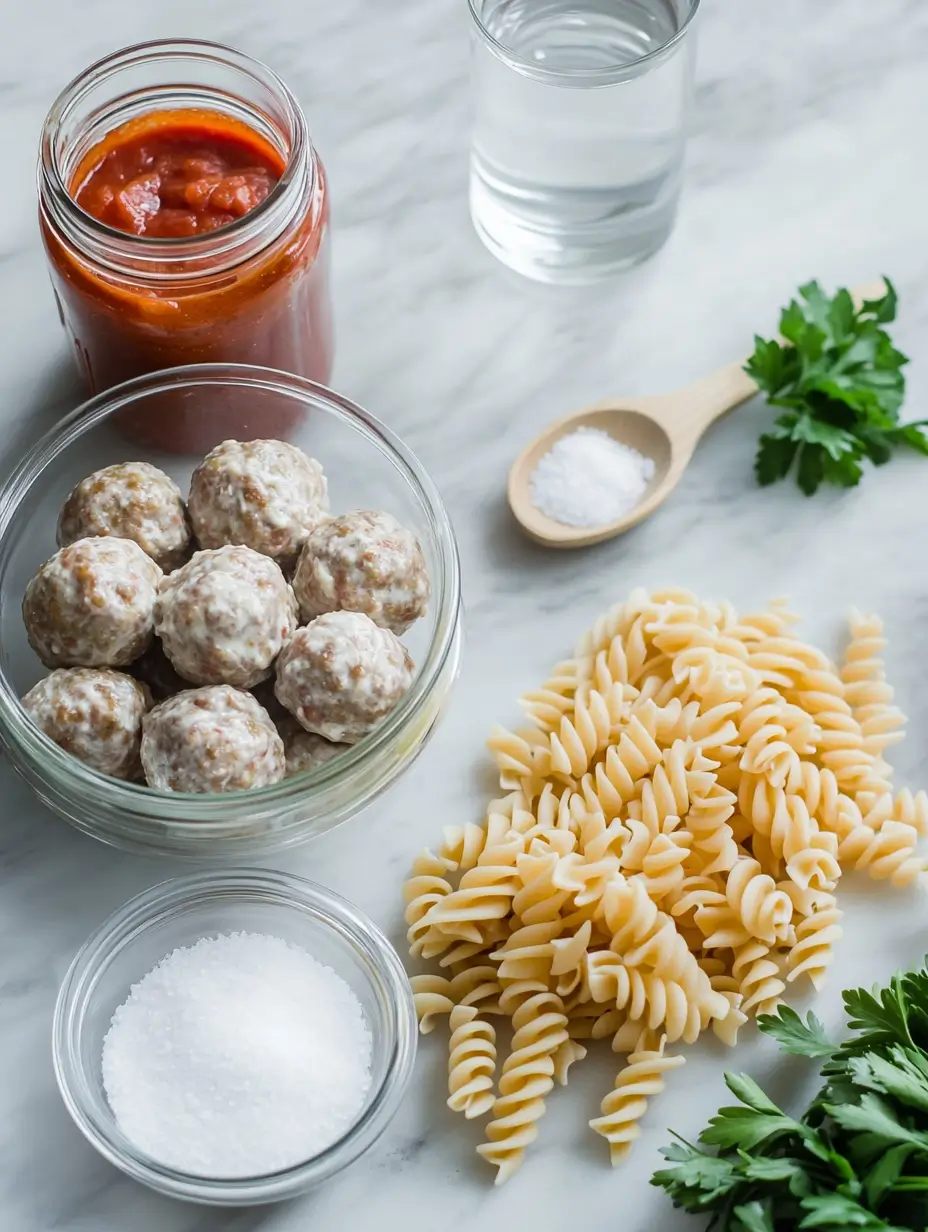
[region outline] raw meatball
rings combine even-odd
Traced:
[[[142,719],[151,705],[151,696],[146,688],[126,674],[105,669],[70,668],[53,671],[23,697],[23,707],[34,723],[58,746],[100,773],[123,779],[141,778],[139,754]]]
[[[263,554],[285,562],[296,557],[309,531],[323,518],[328,507],[327,484],[320,464],[292,445],[275,440],[229,441],[215,447],[193,473],[188,501],[190,518],[199,544],[204,548],[214,548],[227,544],[243,544]]]
[[[167,572],[182,564],[189,554],[191,535],[181,492],[170,476],[146,462],[126,462],[99,469],[78,484],[67,499],[59,517],[57,535],[59,546],[65,546],[81,538],[111,536],[132,540]]]
[[[286,762],[286,777],[291,777],[311,770],[345,751],[350,745],[332,743],[321,736],[303,729],[296,720],[289,716],[277,725],[284,743]]]
[[[250,694],[224,685],[184,691],[155,707],[144,719],[140,756],[148,785],[161,790],[201,794],[251,789],[271,785],[285,777],[284,743],[266,712]]]
[[[321,615],[293,635],[278,658],[276,696],[307,731],[315,732],[333,742],[355,743],[376,726],[405,693],[411,683],[414,666],[405,648],[393,633],[374,624],[365,614],[341,611]]]
[[[22,610],[29,643],[46,666],[126,666],[141,655],[152,641],[154,600],[163,571],[134,541],[112,537],[85,538],[63,548],[42,565],[26,589]]]
[[[272,663],[297,625],[297,606],[292,590],[274,561],[244,546],[230,546],[197,552],[191,561],[162,580],[155,606],[155,628],[167,657],[182,677],[196,684],[230,684],[247,689],[269,676]]]
[[[310,533],[301,552],[293,583],[303,620],[307,621],[323,613],[338,610],[363,612],[377,624],[400,634],[426,612],[430,593],[430,583],[422,551],[416,536],[387,512],[359,510],[327,519]]]

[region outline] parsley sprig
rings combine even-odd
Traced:
[[[928,1226],[928,966],[894,978],[884,989],[846,991],[843,998],[851,1034],[840,1045],[830,1043],[821,1024],[811,1012],[805,1020],[789,1007],[758,1020],[761,1030],[774,1037],[784,1052],[822,1061],[823,1087],[798,1120],[786,1114],[746,1075],[726,1074],[726,1083],[739,1104],[721,1108],[693,1145],[680,1138],[663,1152],[669,1166],[655,1173],[651,1183],[665,1189],[679,1208],[710,1217],[709,1228],[722,1232],[781,1232],[816,1229],[832,1232],[923,1232]]]
[[[802,287],[780,316],[780,340],[755,338],[755,351],[744,367],[773,405],[784,409],[770,432],[761,436],[754,468],[760,485],[769,485],[795,472],[797,483],[808,496],[814,494],[823,482],[849,488],[859,483],[866,458],[876,465],[887,463],[898,446],[908,446],[928,455],[928,438],[921,430],[927,421],[899,424],[899,414],[905,394],[904,366],[908,358],[895,348],[883,326],[895,320],[898,296],[890,280],[884,279],[887,292],[879,299],[867,300],[857,309],[849,291],[843,288],[829,298],[815,280]]]

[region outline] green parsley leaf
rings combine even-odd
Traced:
[[[872,1051],[850,1059],[848,1068],[855,1083],[863,1089],[888,1095],[907,1107],[928,1113],[928,1081],[915,1056],[901,1048],[894,1046],[886,1057]]]
[[[758,482],[762,486],[768,486],[783,478],[788,474],[799,448],[798,444],[791,440],[764,434],[760,439],[759,447],[755,462],[755,470]]]
[[[783,1157],[771,1158],[765,1157],[753,1158],[745,1152],[739,1152],[742,1159],[741,1173],[745,1179],[759,1182],[782,1181],[791,1182],[805,1178],[805,1170],[794,1160]]]
[[[883,1199],[895,1186],[901,1175],[902,1169],[909,1157],[916,1148],[911,1144],[899,1144],[882,1154],[871,1170],[865,1182],[866,1199],[870,1208],[877,1208]],[[928,1188],[928,1178],[918,1178],[924,1180]]]
[[[832,1229],[836,1232],[845,1232],[850,1229],[862,1229],[866,1232],[900,1232],[874,1214],[862,1207],[853,1199],[836,1192],[832,1194],[808,1197],[802,1200],[801,1208],[808,1213],[799,1225],[799,1229]]]
[[[893,284],[885,275],[883,279],[886,289],[884,296],[876,300],[865,300],[860,311],[860,316],[869,316],[879,323],[891,323],[896,317],[898,298]]]
[[[762,1032],[771,1036],[777,1041],[781,1050],[787,1053],[815,1058],[829,1056],[834,1052],[834,1046],[826,1037],[823,1023],[810,1011],[805,1022],[795,1010],[788,1006],[782,1004],[775,1014],[758,1016],[757,1025]]]
[[[693,1213],[708,1211],[728,1200],[736,1200],[746,1189],[738,1161],[705,1152],[678,1138],[678,1142],[660,1151],[671,1166],[656,1172],[651,1178],[651,1184],[665,1189],[672,1198],[675,1205]]]
[[[823,446],[817,445],[805,445],[801,452],[797,475],[797,483],[804,493],[809,496],[814,495],[824,477],[825,450]]]
[[[827,1111],[831,1118],[844,1129],[855,1130],[884,1140],[887,1144],[908,1143],[928,1153],[928,1135],[911,1129],[902,1124],[891,1104],[874,1094],[868,1092],[861,1095],[859,1104],[828,1105]]]
[[[885,295],[856,308],[848,290],[841,288],[830,298],[815,281],[804,285],[780,316],[780,339],[755,338],[755,349],[744,368],[766,395],[770,405],[787,409],[790,413],[777,419],[774,430],[761,436],[754,467],[759,485],[769,485],[787,477],[794,468],[798,486],[810,496],[824,483],[850,488],[860,481],[864,459],[881,466],[890,460],[896,447],[908,446],[928,456],[928,440],[919,424],[899,425],[898,420],[905,393],[904,366],[908,359],[894,347],[883,326],[895,320],[897,301],[895,289],[887,278]]]
[[[706,1145],[750,1151],[761,1144],[791,1133],[801,1133],[804,1127],[784,1114],[748,1075],[725,1073],[725,1082],[734,1095],[742,1101],[742,1107],[722,1107],[700,1136],[699,1141]]]
[[[914,1042],[910,1036],[908,1024],[908,1008],[901,977],[896,975],[884,989],[876,988],[869,992],[863,989],[847,990],[842,994],[850,1030],[866,1034],[859,1042],[864,1048],[877,1045],[898,1043],[913,1046]]]
[[[758,1201],[753,1201],[747,1204],[741,1205],[734,1208],[731,1226],[733,1232],[776,1232],[773,1216],[769,1203]]]

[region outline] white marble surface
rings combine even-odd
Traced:
[[[159,5],[33,0],[10,6],[0,42],[0,409],[5,462],[76,399],[37,241],[33,184],[35,142],[46,105],[71,74],[115,46],[151,36],[198,35],[229,41],[273,64],[301,96],[331,176],[335,205],[335,292],[340,333],[336,385],[392,424],[421,455],[442,488],[457,526],[465,576],[468,641],[464,669],[447,721],[409,777],[368,814],[285,861],[349,895],[399,938],[399,886],[411,854],[446,824],[478,816],[482,798],[483,738],[493,720],[514,718],[514,695],[534,683],[602,607],[638,584],[680,584],[749,604],[786,591],[806,615],[809,632],[833,644],[849,603],[883,611],[893,640],[889,663],[912,729],[896,760],[902,780],[917,785],[928,726],[928,569],[928,461],[908,456],[868,478],[858,491],[806,500],[793,488],[755,489],[751,447],[768,413],[755,404],[709,434],[672,503],[627,539],[578,555],[553,555],[524,543],[507,517],[502,498],[508,462],[534,430],[567,409],[616,392],[655,392],[681,384],[748,350],[753,329],[769,329],[782,298],[808,276],[855,283],[885,271],[898,280],[903,306],[898,340],[911,355],[909,412],[928,412],[928,190],[923,116],[928,112],[928,6],[915,0],[704,0],[697,100],[683,212],[669,247],[647,266],[609,288],[563,293],[524,283],[497,266],[472,235],[466,212],[467,22],[464,0],[272,0],[159,0]],[[472,1150],[476,1135],[443,1108],[441,1044],[424,1041],[412,1094],[379,1148],[338,1182],[287,1209],[220,1213],[171,1203],[134,1186],[98,1158],[69,1122],[53,1086],[48,1033],[55,990],[77,945],[108,911],[174,868],[108,851],[47,815],[3,764],[0,781],[0,1227],[5,1232],[349,1232],[371,1226],[405,1232],[500,1232],[517,1226],[559,1231],[571,1224],[630,1232],[687,1226],[646,1182],[669,1124],[693,1132],[719,1103],[726,1061],[714,1048],[699,1050],[649,1117],[644,1138],[628,1167],[611,1173],[603,1144],[584,1128],[614,1070],[611,1056],[586,1063],[570,1090],[552,1099],[538,1145],[520,1174],[500,1192]],[[821,1013],[836,1022],[841,984],[880,979],[928,949],[923,902],[864,889],[848,893],[847,935]],[[734,1063],[765,1075],[774,1061],[769,1047],[748,1043]],[[787,1066],[783,1088],[795,1094],[801,1070]]]

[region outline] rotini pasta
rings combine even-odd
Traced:
[[[828,897],[818,909],[804,918],[796,928],[796,939],[787,956],[787,981],[791,982],[802,976],[807,976],[817,989],[822,987],[832,956],[832,947],[840,939],[842,932],[839,922],[842,915],[836,904],[834,897]]]
[[[493,1105],[493,1116],[486,1128],[486,1142],[478,1147],[478,1153],[498,1168],[497,1185],[507,1180],[522,1163],[526,1147],[537,1138],[537,1122],[544,1113],[544,1100],[553,1087],[556,1055],[568,1039],[567,1020],[561,999],[552,993],[543,992],[525,998],[513,1014],[513,1036],[511,1053],[504,1063],[499,1080],[499,1093]]]
[[[665,1085],[665,1073],[684,1064],[683,1056],[669,1056],[664,1053],[665,1041],[662,1037],[656,1046],[649,1047],[646,1037],[629,1056],[627,1065],[618,1074],[613,1091],[604,1098],[601,1107],[601,1115],[590,1122],[590,1127],[608,1141],[613,1166],[622,1160],[640,1133],[639,1122],[647,1110],[649,1100],[661,1093]]]
[[[893,705],[894,691],[886,682],[882,654],[886,644],[883,634],[883,622],[878,616],[865,617],[855,610],[850,617],[850,640],[846,650],[841,678],[846,687],[846,698],[861,729],[865,751],[879,758],[887,747],[903,738],[905,718],[901,711]]]
[[[410,877],[404,885],[405,921],[408,927],[407,938],[411,955],[415,957],[422,955],[431,926],[427,921],[427,917],[432,908],[445,896],[452,892],[451,884],[446,878],[447,872],[455,866],[451,862],[425,849],[414,861]]]
[[[695,862],[702,876],[727,872],[732,868],[738,857],[738,846],[729,822],[735,811],[737,797],[716,781],[711,784],[706,792],[694,798],[686,815],[686,828],[692,838],[691,858],[687,867],[693,872]]]
[[[770,957],[770,948],[764,942],[752,939],[743,945],[735,948],[732,974],[738,982],[743,998],[741,1009],[746,1014],[753,1010],[756,1015],[774,1012],[785,989],[785,983],[780,977],[779,964]]]
[[[568,1039],[564,1041],[555,1053],[553,1059],[555,1080],[562,1086],[567,1084],[568,1072],[573,1064],[583,1059],[587,1054],[587,1049],[571,1035]],[[570,1024],[568,1024],[568,1032],[570,1029]]]
[[[564,716],[557,730],[550,733],[548,756],[552,773],[576,780],[586,772],[594,758],[608,746],[613,730],[623,717],[624,703],[620,689],[617,704],[615,697],[595,691],[589,692],[585,699],[578,699],[574,705],[572,717]]]
[[[894,790],[884,754],[901,733],[902,718],[884,676],[882,626],[876,618],[852,616],[850,646],[841,669],[794,633],[795,619],[782,604],[741,618],[730,603],[703,603],[686,591],[633,592],[602,618],[539,688],[520,698],[529,726],[513,731],[494,727],[489,743],[503,793],[489,804],[482,823],[446,826],[440,847],[417,856],[403,895],[412,958],[436,964],[431,972],[413,977],[413,994],[423,1034],[446,1020],[451,1031],[448,1104],[469,1118],[491,1113],[480,1155],[496,1166],[499,1183],[514,1173],[535,1138],[548,1094],[597,1039],[630,1056],[592,1127],[608,1140],[614,1163],[629,1149],[648,1101],[683,1058],[665,1054],[666,1045],[692,1042],[707,1029],[731,1046],[750,1017],[773,1011],[787,988],[806,980],[819,989],[842,931],[836,891],[842,873],[854,869],[904,887],[927,868],[916,844],[928,834],[928,794]],[[513,1039],[494,1091],[496,1051],[494,1016],[512,1020]]]
[[[757,861],[747,857],[740,857],[730,872],[726,882],[726,897],[729,905],[737,914],[750,936],[771,945],[784,938],[792,919],[792,903],[788,896],[777,888],[773,879],[762,871]]]
[[[458,1005],[450,1012],[449,1087],[448,1105],[452,1110],[462,1112],[467,1119],[480,1117],[492,1108],[494,1101],[494,1077],[496,1065],[495,1029],[490,1024],[479,1018],[474,1007]]]
[[[564,715],[572,709],[575,696],[583,678],[578,661],[573,658],[557,664],[548,680],[539,689],[525,693],[520,697],[519,702],[527,718],[536,726],[548,732],[556,729]]]

